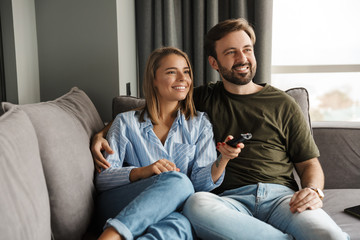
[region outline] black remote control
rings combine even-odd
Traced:
[[[239,138],[234,138],[226,142],[229,145],[233,147],[236,147],[238,143],[247,141],[248,140],[252,138],[252,134],[250,133],[243,133],[245,134],[241,134]]]

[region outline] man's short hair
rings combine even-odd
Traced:
[[[256,38],[255,33],[253,28],[249,23],[248,21],[242,18],[237,18],[239,19],[229,19],[219,23],[209,30],[205,37],[205,42],[204,46],[207,56],[211,56],[215,58],[216,60],[217,56],[215,49],[215,42],[232,32],[244,30],[251,39],[253,45],[255,45]]]

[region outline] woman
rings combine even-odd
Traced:
[[[144,109],[119,114],[114,121],[107,135],[107,139],[114,153],[105,157],[112,166],[97,174],[96,185],[100,193],[98,199],[100,214],[104,220],[111,218],[105,223],[104,231],[99,239],[155,239],[192,239],[192,235],[190,223],[179,211],[188,197],[196,191],[209,191],[220,185],[222,181],[225,167],[229,160],[239,155],[241,145],[236,148],[232,148],[224,144],[218,144],[218,150],[223,154],[215,161],[216,153],[211,124],[204,113],[196,111],[192,100],[193,84],[192,80],[193,76],[189,60],[186,54],[177,48],[166,47],[155,50],[150,56],[147,63],[143,86],[146,103]]]

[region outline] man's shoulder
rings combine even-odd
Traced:
[[[280,101],[284,101],[286,103],[291,103],[291,105],[294,101],[294,99],[288,94],[284,91],[273,86],[268,84],[267,84],[263,87],[266,89],[265,93],[274,97],[275,98],[279,99]]]
[[[201,86],[195,87],[194,89],[194,93],[197,94],[204,94],[215,91],[219,90],[223,85],[222,81],[216,81],[218,82],[213,82],[205,84]]]

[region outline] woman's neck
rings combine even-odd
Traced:
[[[153,129],[155,133],[162,143],[164,146],[169,131],[177,115],[178,105],[179,104],[171,104],[173,105],[165,104],[160,105],[159,121],[156,125],[155,124]]]

